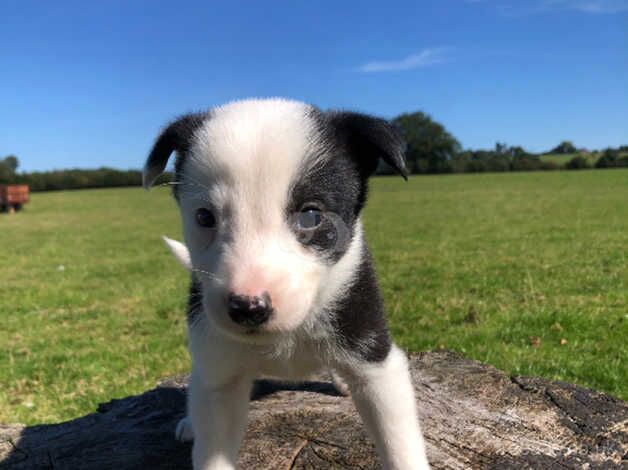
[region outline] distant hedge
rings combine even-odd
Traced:
[[[29,184],[31,191],[41,191],[68,190],[76,189],[141,186],[142,182],[142,173],[138,170],[120,170],[109,168],[100,168],[96,169],[80,169],[56,170],[43,172],[17,173],[5,181],[0,181],[0,183]],[[157,185],[171,180],[172,175],[167,173],[158,178]]]
[[[595,168],[628,168],[628,155],[623,154],[620,150],[610,148],[605,150],[599,159],[595,162]]]
[[[66,170],[56,170],[52,171],[17,174],[15,178],[15,182],[28,184],[32,191],[46,191],[68,189],[97,188],[129,186],[136,186],[141,185],[142,179],[141,172],[136,170],[122,171],[110,168],[100,168],[93,170],[72,169]]]

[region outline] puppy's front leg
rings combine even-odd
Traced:
[[[211,386],[203,383],[200,377],[193,373],[190,382],[188,401],[188,412],[191,422],[194,436],[193,453],[193,466],[195,470],[231,470],[236,468],[238,451],[246,428],[249,397],[252,382],[249,378],[237,377],[226,383],[218,386]]]
[[[379,363],[360,364],[350,370],[347,378],[355,405],[375,443],[384,467],[389,470],[424,470],[429,468],[419,424],[413,388],[405,354],[394,344],[386,359]]]

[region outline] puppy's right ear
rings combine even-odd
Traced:
[[[143,185],[145,189],[149,189],[158,177],[163,173],[170,155],[175,151],[179,154],[185,153],[190,148],[192,139],[196,130],[202,125],[207,116],[206,112],[185,115],[179,118],[167,126],[161,133],[157,139],[148,157],[143,170]]]

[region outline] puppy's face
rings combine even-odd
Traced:
[[[280,100],[252,100],[232,103],[206,113],[185,116],[169,126],[156,142],[145,169],[145,182],[148,186],[162,171],[171,152],[177,150],[175,197],[179,203],[192,268],[201,286],[204,311],[219,329],[242,340],[258,342],[295,329],[314,319],[343,291],[362,255],[361,234],[358,217],[366,197],[366,182],[381,157],[403,174],[403,143],[385,121],[351,113],[323,113],[303,103]]]

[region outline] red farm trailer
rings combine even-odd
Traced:
[[[0,212],[12,212],[21,210],[23,205],[29,201],[29,185],[0,185]]]

